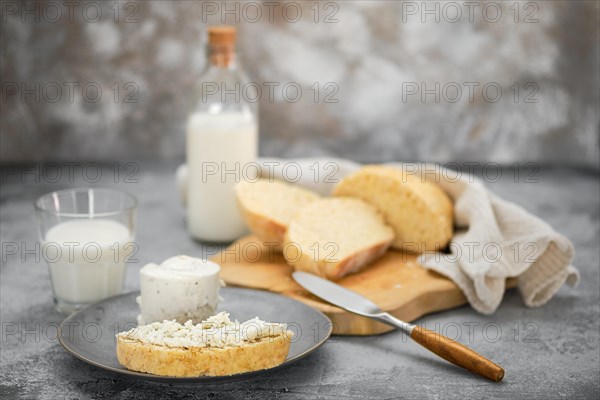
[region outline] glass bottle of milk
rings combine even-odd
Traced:
[[[208,33],[207,66],[196,87],[194,105],[187,122],[187,158],[188,172],[187,209],[187,225],[191,236],[199,240],[214,242],[226,242],[235,240],[248,232],[237,206],[234,189],[235,184],[243,179],[254,179],[248,176],[251,169],[256,174],[256,168],[249,168],[256,159],[258,151],[258,119],[255,93],[251,92],[245,75],[237,63],[235,50],[236,36],[236,28],[227,26],[210,27]]]

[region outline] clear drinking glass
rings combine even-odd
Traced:
[[[118,190],[99,188],[79,188],[58,191],[47,194],[38,199],[35,204],[43,257],[48,262],[55,304],[58,310],[68,314],[86,305],[122,293],[126,269],[126,263],[136,248],[134,237],[137,201],[133,196]]]

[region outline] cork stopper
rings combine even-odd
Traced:
[[[235,47],[237,35],[237,31],[235,27],[222,25],[224,26],[216,26],[208,28],[208,45],[209,59],[212,65],[222,67],[227,67],[231,65],[235,58]]]
[[[209,44],[212,45],[231,45],[235,46],[237,31],[235,27],[223,25],[224,26],[216,26],[208,28]]]

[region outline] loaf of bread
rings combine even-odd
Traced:
[[[285,233],[291,220],[301,208],[320,198],[317,194],[301,187],[278,180],[261,179],[255,182],[242,182],[235,186],[238,205],[247,224],[252,233],[264,242],[272,244],[274,248],[281,249]]]
[[[287,328],[285,324],[267,323],[256,318],[243,323],[231,322],[227,313],[220,313],[197,325],[193,325],[190,321],[183,325],[173,321],[167,321],[145,325],[117,335],[117,357],[120,364],[130,370],[164,376],[179,377],[218,376],[230,375],[274,367],[284,362],[287,356],[293,334]]]
[[[374,207],[359,199],[338,197],[320,199],[313,202],[301,209],[291,222],[285,237],[283,253],[288,263],[296,269],[313,273],[329,279],[336,280],[350,273],[357,271],[385,252],[394,238],[393,230],[385,224],[383,218]]]
[[[388,166],[373,165],[364,167],[340,181],[336,186],[333,192],[334,196],[348,196],[361,199],[375,206],[383,215],[386,221],[395,230],[395,239],[391,247],[414,253],[421,253],[427,251],[440,251],[447,246],[452,237],[453,231],[453,205],[447,194],[434,183],[427,182],[416,176],[404,172],[400,169]]]

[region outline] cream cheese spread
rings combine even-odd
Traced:
[[[269,338],[284,335],[292,336],[292,332],[287,330],[286,324],[264,322],[256,317],[243,323],[231,321],[227,312],[221,312],[196,325],[191,321],[181,324],[173,320],[153,323],[135,328],[128,331],[117,334],[127,340],[136,340],[143,343],[169,347],[209,347],[214,348],[237,347]]]
[[[213,262],[187,256],[179,255],[168,259],[159,265],[151,263],[143,267],[140,271],[140,295],[137,299],[141,313],[138,317],[138,323],[142,325],[167,320],[173,320],[183,323],[189,320],[193,322],[200,322],[215,314],[219,298],[219,290],[223,283],[219,278],[220,266]]]

